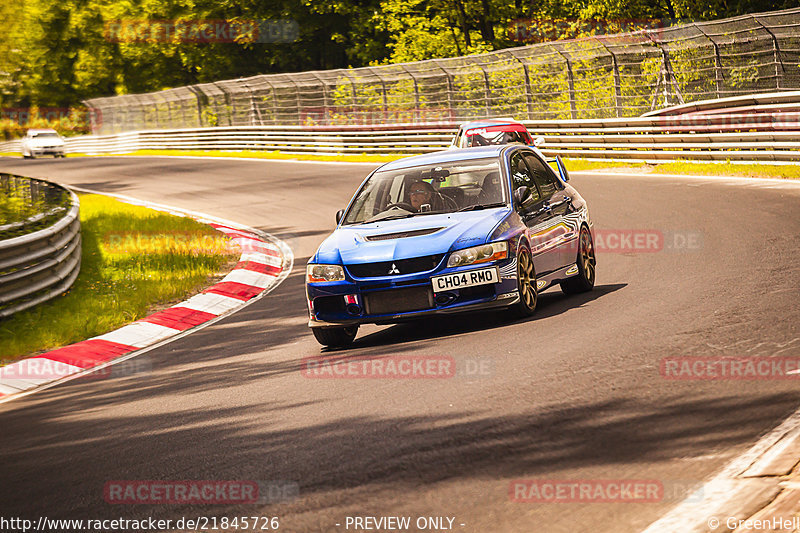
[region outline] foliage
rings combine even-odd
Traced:
[[[92,97],[155,91],[167,88],[265,73],[353,67],[465,55],[520,45],[508,31],[510,21],[526,18],[553,23],[552,39],[575,37],[596,31],[586,21],[599,21],[608,32],[625,28],[625,21],[650,20],[703,20],[794,6],[797,0],[714,0],[700,4],[682,0],[591,0],[534,2],[502,0],[276,0],[269,2],[227,0],[3,0],[0,11],[8,27],[0,36],[0,104],[4,107],[52,106],[73,107]],[[241,38],[231,42],[182,42],[178,39],[146,40],[134,42],[110,38],[110,26],[118,21],[223,20],[294,20],[299,30],[296,41],[264,43]],[[472,72],[455,81],[470,99],[469,105],[484,105],[480,79]],[[435,90],[426,97],[396,107],[404,112],[435,104]],[[492,73],[500,88],[517,84],[518,72]],[[596,94],[596,101],[586,102],[587,109],[608,105],[611,94]],[[488,98],[504,98],[510,113],[525,105],[522,101],[508,102],[505,90]],[[600,79],[580,80],[584,87],[607,86],[608,71]],[[554,98],[551,104],[569,115],[562,98]],[[163,120],[163,111],[153,109],[149,121]],[[731,73],[736,79],[751,77],[751,70]],[[414,96],[405,88],[396,92],[401,100]],[[368,90],[354,98],[373,99]],[[564,80],[547,79],[560,89]],[[214,111],[221,123],[225,113]],[[695,83],[688,79],[678,83]]]
[[[154,308],[185,297],[189,294],[209,284],[209,277],[215,275],[235,257],[227,249],[217,250],[206,247],[198,253],[176,252],[167,248],[131,249],[115,247],[114,235],[207,235],[218,239],[220,234],[211,228],[185,217],[179,217],[128,204],[100,195],[81,195],[82,250],[81,271],[75,283],[66,294],[0,321],[0,353],[11,358],[42,350],[47,350],[96,336],[148,315]]]

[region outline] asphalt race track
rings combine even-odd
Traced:
[[[496,312],[398,326],[361,328],[354,348],[335,355],[379,357],[400,354],[454,357],[463,373],[449,379],[315,379],[301,374],[302,359],[322,352],[308,329],[303,280],[306,260],[334,226],[334,212],[343,207],[371,166],[365,165],[142,157],[51,160],[0,159],[1,170],[209,213],[268,231],[287,242],[295,252],[295,270],[276,291],[223,321],[140,356],[142,372],[132,375],[76,380],[0,406],[0,515],[34,518],[178,518],[186,516],[279,516],[282,532],[344,532],[346,516],[454,516],[453,530],[468,532],[638,532],[683,499],[670,493],[656,503],[516,503],[508,495],[512,480],[647,479],[684,487],[706,480],[800,406],[799,382],[785,379],[693,381],[665,379],[659,369],[662,358],[686,356],[800,356],[800,189],[760,182],[744,185],[712,178],[693,180],[649,176],[573,174],[572,182],[589,202],[595,225],[605,236],[660,232],[664,239],[659,250],[598,251],[598,285],[587,295],[565,297],[556,289],[543,293],[535,317],[518,322]],[[109,480],[285,480],[299,484],[299,498],[273,505],[112,505],[104,502],[103,487]]]

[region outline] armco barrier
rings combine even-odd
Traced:
[[[6,317],[52,298],[66,291],[73,284],[79,273],[81,261],[81,241],[78,197],[70,191],[71,206],[65,215],[49,227],[20,236],[0,241],[0,318]]]
[[[800,91],[767,95],[750,95],[695,104],[686,113],[632,118],[546,121],[523,121],[534,136],[545,137],[544,154],[592,160],[621,160],[641,162],[655,162],[678,159],[691,160],[774,162],[800,161]],[[66,153],[116,154],[145,149],[164,150],[251,150],[280,151],[287,154],[313,154],[334,156],[345,154],[419,154],[447,148],[457,129],[458,124],[390,124],[392,125],[308,127],[300,126],[246,126],[143,131],[101,136],[86,136],[67,139]],[[13,151],[16,145],[12,143],[0,144],[0,151]]]

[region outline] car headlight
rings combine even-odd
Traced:
[[[306,281],[309,283],[320,282],[325,282],[340,281],[345,279],[343,267],[339,265],[311,264],[307,264],[307,277]]]
[[[503,259],[508,256],[508,247],[507,242],[501,241],[464,249],[451,253],[448,259],[447,267],[455,267]]]

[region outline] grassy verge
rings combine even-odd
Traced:
[[[110,331],[178,301],[212,283],[213,279],[231,268],[238,255],[238,251],[230,249],[227,240],[216,230],[193,220],[123,203],[102,195],[82,195],[81,200],[82,244],[82,263],[80,275],[73,286],[66,294],[0,321],[0,353],[5,360],[69,344]]]
[[[653,169],[653,173],[668,174],[687,174],[733,176],[737,176],[757,178],[800,179],[800,164],[790,165],[742,164],[724,163],[696,163],[680,161],[656,165]]]

